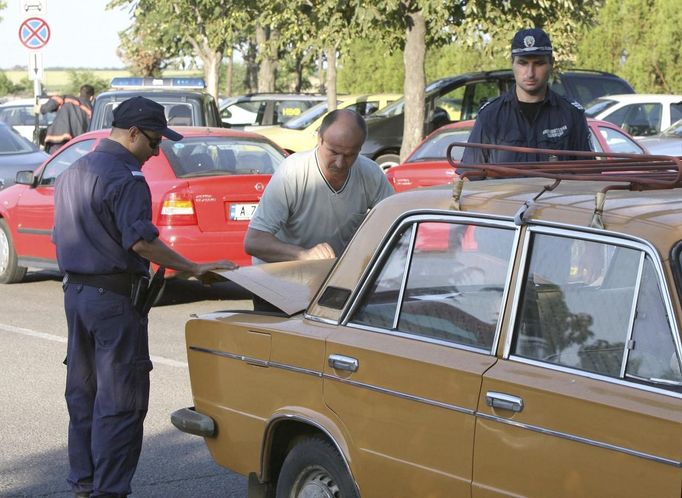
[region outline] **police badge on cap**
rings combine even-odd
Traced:
[[[523,55],[552,55],[552,46],[549,36],[542,30],[538,28],[530,28],[518,31],[515,35],[512,42],[512,48],[511,52],[512,56]]]

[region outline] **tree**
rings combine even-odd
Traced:
[[[137,28],[141,32],[152,33],[146,28],[153,29],[153,35],[144,39],[144,44],[157,49],[168,49],[167,54],[178,57],[195,56],[201,59],[208,92],[217,99],[219,79],[223,55],[236,44],[239,38],[241,26],[249,24],[248,11],[245,7],[250,3],[245,0],[176,0],[169,2],[158,0],[112,0],[107,7],[111,8],[127,5],[131,6],[136,24],[141,23],[146,29]]]
[[[581,66],[598,68],[616,73],[626,79],[640,92],[661,93],[682,93],[682,73],[678,70],[682,62],[682,33],[679,28],[682,22],[682,5],[676,0],[606,0],[595,25],[584,29],[577,58]]]

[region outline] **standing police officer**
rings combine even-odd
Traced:
[[[143,97],[135,97],[121,103],[114,111],[113,129],[109,138],[101,141],[94,151],[82,157],[58,177],[55,195],[55,224],[53,235],[59,265],[64,274],[65,307],[68,329],[66,398],[70,419],[68,437],[70,472],[67,480],[78,497],[125,497],[131,492],[130,484],[140,456],[144,420],[148,406],[150,361],[148,347],[147,317],[139,302],[140,291],[145,292],[149,261],[196,276],[217,268],[232,269],[236,266],[228,260],[200,265],[187,260],[158,239],[158,231],[151,221],[151,194],[140,166],[152,156],[157,155],[162,137],[177,141],[183,137],[167,127],[163,106]]]
[[[539,28],[519,30],[513,38],[511,53],[515,87],[499,97],[482,104],[468,142],[564,150],[590,151],[590,134],[582,106],[576,102],[571,102],[551,90],[548,84],[554,62],[552,47],[549,36]],[[543,161],[550,159],[547,155],[522,153],[466,147],[461,164]],[[556,156],[560,160],[575,159],[568,156]]]

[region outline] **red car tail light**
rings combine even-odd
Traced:
[[[194,203],[190,194],[186,191],[172,192],[165,196],[161,204],[161,208],[158,225],[170,226],[187,225],[197,225],[198,223]]]

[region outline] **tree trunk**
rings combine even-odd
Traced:
[[[302,89],[303,81],[303,55],[296,56],[295,63],[296,79],[294,91],[296,93],[300,93]]]
[[[271,32],[269,27],[265,27],[258,25],[256,27],[256,40],[261,60],[258,75],[258,92],[275,92],[276,70],[277,62],[273,54],[273,45],[277,38],[277,32]]]
[[[227,51],[226,83],[226,96],[232,96],[233,81],[234,73],[234,52],[232,46]]]
[[[323,67],[324,65],[324,58],[323,53],[321,50],[318,54],[318,86],[320,94],[325,94],[326,91],[324,81],[324,71]]]
[[[336,45],[329,47],[325,50],[327,62],[326,86],[328,109],[330,112],[337,109],[336,74],[336,56],[337,46]]]
[[[426,30],[424,17],[421,11],[408,14],[409,25],[407,29],[404,56],[405,77],[404,82],[405,113],[403,139],[400,154],[401,162],[420,143],[423,137],[425,114],[425,55],[426,49],[425,34]]]
[[[193,39],[189,40],[203,64],[204,76],[207,92],[212,95],[217,103],[219,98],[219,79],[222,60],[224,52],[213,50],[205,38],[199,40]]]
[[[258,68],[256,61],[257,51],[255,43],[248,41],[247,44],[247,48],[244,54],[245,74],[243,83],[247,93],[251,93],[257,89],[258,76],[257,74]]]

